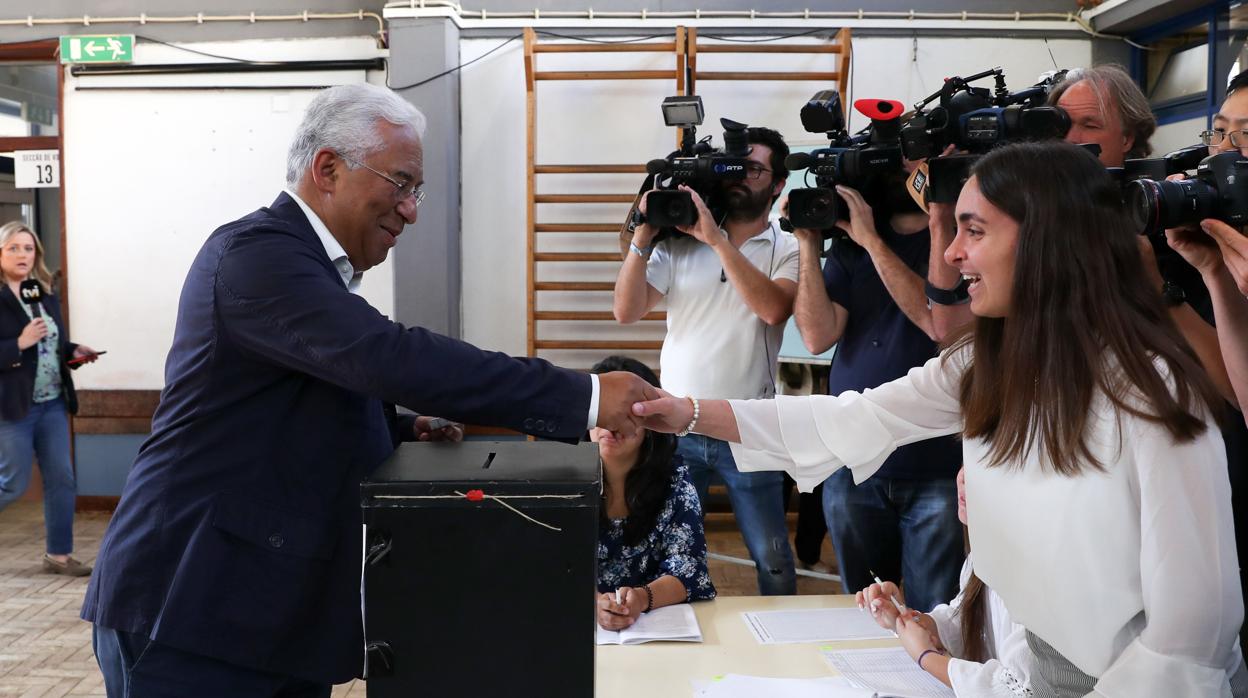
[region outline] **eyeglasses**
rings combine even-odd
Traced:
[[[396,202],[401,202],[414,196],[416,208],[420,206],[426,196],[426,192],[418,188],[419,184],[411,183],[404,183],[359,161],[339,153],[339,155],[343,160],[365,169],[384,179],[395,187],[394,195]]]
[[[1201,142],[1207,146],[1220,146],[1228,136],[1232,146],[1236,148],[1248,148],[1248,130],[1241,130],[1227,131],[1220,129],[1206,130],[1200,133]]]
[[[746,168],[747,175],[749,179],[756,180],[760,179],[763,173],[768,172],[772,172],[772,170],[766,168],[756,163],[747,165]]]

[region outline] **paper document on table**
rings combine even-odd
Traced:
[[[596,644],[618,644],[622,645],[637,644],[654,641],[671,641],[702,642],[703,638],[694,612],[688,602],[654,609],[649,612],[641,614],[631,627],[618,631],[605,630],[598,625]]]
[[[867,614],[855,608],[839,609],[819,609],[745,612],[741,615],[759,644],[779,644],[895,638],[894,633],[881,627]]]
[[[876,698],[873,691],[854,687],[840,677],[824,677],[809,679],[771,678],[729,674],[721,678],[707,682],[694,682],[694,698],[757,698],[762,695],[771,698]]]
[[[920,668],[904,649],[899,647],[876,649],[838,650],[824,646],[821,650],[826,660],[843,676],[856,685],[873,690],[881,696],[904,698],[955,698],[954,691]]]

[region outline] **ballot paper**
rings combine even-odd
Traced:
[[[656,641],[669,641],[702,642],[703,638],[694,612],[688,602],[654,609],[641,614],[632,626],[620,631],[609,631],[597,625],[597,645],[610,644],[630,645]]]
[[[901,698],[955,698],[954,691],[919,667],[902,647],[876,649],[838,650],[825,646],[821,651],[825,659],[844,677],[857,686],[869,689],[881,696]]]
[[[821,609],[743,612],[742,617],[759,644],[781,644],[894,638],[894,633],[881,627],[867,614],[856,608],[839,609]]]
[[[729,674],[715,680],[694,682],[694,698],[756,698],[763,696],[770,698],[877,698],[873,691],[854,687],[841,677],[823,677],[811,679],[773,678]]]

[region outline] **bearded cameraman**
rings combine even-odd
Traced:
[[[698,193],[687,187],[699,216],[692,225],[679,227],[680,234],[655,242],[659,230],[644,221],[634,229],[614,290],[614,316],[622,325],[637,322],[663,299],[667,300],[667,331],[660,359],[662,388],[676,395],[711,395],[722,398],[773,398],[778,358],[785,323],[791,315],[797,277],[798,250],[796,240],[769,220],[770,210],[786,184],[788,148],[778,131],[755,126],[745,131],[750,148],[745,178],[719,182],[726,208],[722,220],[717,220]],[[686,464],[705,512],[710,478],[717,473],[726,485],[739,528],[756,567],[760,595],[796,594],[795,564],[782,503],[783,474],[779,472],[739,472],[727,443],[698,434],[679,434],[678,453]],[[645,213],[647,194],[638,207]]]

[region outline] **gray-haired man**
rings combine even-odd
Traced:
[[[382,401],[474,423],[503,426],[550,438],[576,440],[594,423],[617,431],[635,428],[630,405],[647,393],[645,381],[626,372],[591,376],[554,367],[543,360],[513,358],[389,320],[352,292],[363,271],[381,262],[406,226],[415,222],[423,178],[420,113],[386,88],[358,85],[332,88],[313,99],[291,148],[287,188],[272,205],[219,228],[205,242],[185,279],[161,401],[104,540],[81,615],[95,624],[95,649],[110,697],[329,696],[331,684],[351,680],[362,669],[359,569],[361,546],[358,482],[393,450]]]

